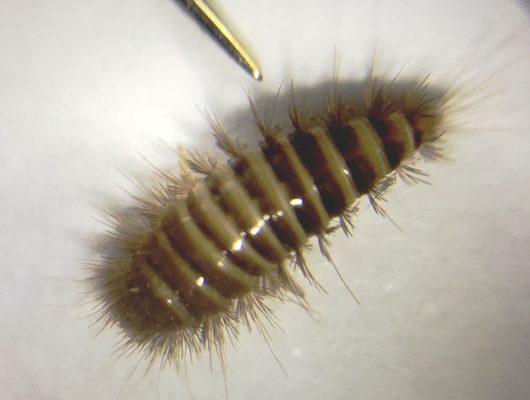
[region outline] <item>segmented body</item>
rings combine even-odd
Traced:
[[[197,160],[191,162],[192,169],[206,176],[198,180],[186,173],[177,178],[169,178],[161,188],[151,191],[157,201],[143,200],[145,225],[133,228],[122,220],[118,225],[119,252],[109,255],[97,274],[106,321],[120,324],[126,335],[126,345],[144,347],[154,356],[160,354],[168,361],[179,361],[189,350],[218,349],[229,335],[237,332],[237,323],[249,324],[270,311],[261,301],[268,296],[283,298],[288,294],[303,297],[285,265],[287,260],[294,260],[306,276],[311,277],[302,255],[305,244],[313,236],[323,239],[330,229],[330,222],[337,216],[347,233],[351,209],[362,195],[378,193],[379,187],[425,142],[432,142],[439,133],[441,118],[436,112],[440,100],[425,100],[424,86],[418,85],[415,92],[391,97],[377,91],[364,106],[332,103],[326,115],[301,119],[296,108],[291,109],[292,132],[286,135],[260,126],[265,138],[255,149],[237,148],[217,126],[216,132],[219,146],[231,155],[229,162],[221,167]]]

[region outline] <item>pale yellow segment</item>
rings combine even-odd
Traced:
[[[220,309],[227,308],[230,302],[230,300],[225,297],[212,286],[208,284],[203,276],[194,271],[192,267],[174,251],[173,247],[166,234],[162,231],[157,231],[156,236],[161,248],[164,252],[171,260],[173,269],[178,276],[183,278],[185,284],[189,289],[189,293],[181,293],[180,295],[186,298],[196,292],[200,294],[201,300],[213,305]]]
[[[200,182],[191,190],[188,196],[188,206],[192,211],[191,206],[198,213],[202,223],[206,225],[207,229],[210,233],[213,240],[221,247],[237,255],[237,259],[244,263],[256,268],[262,276],[275,271],[276,269],[274,264],[268,261],[257,252],[250,244],[244,233],[240,231],[233,221],[227,216],[222,208],[213,200],[210,192],[204,183]]]
[[[356,132],[360,147],[359,151],[362,152],[374,169],[377,179],[385,176],[391,172],[391,168],[385,153],[383,143],[369,121],[365,118],[357,118],[349,121],[348,123],[354,130]]]
[[[323,127],[317,126],[309,129],[307,133],[311,134],[316,141],[323,154],[324,159],[324,163],[330,170],[336,183],[337,183],[343,196],[346,205],[351,205],[359,196],[349,170],[343,158],[333,142]]]
[[[228,204],[231,214],[244,230],[270,250],[269,256],[281,263],[285,259],[290,255],[278,239],[256,205],[250,197],[246,190],[238,180],[231,168],[225,166],[216,169],[212,172],[212,176],[216,181],[222,198]]]
[[[330,218],[321,200],[318,190],[315,185],[313,179],[296,153],[293,147],[286,136],[279,136],[274,139],[282,148],[289,162],[294,169],[298,180],[302,187],[304,196],[306,200],[310,205],[314,214],[317,218],[320,226],[324,229],[328,226]]]
[[[414,152],[415,148],[415,143],[414,136],[412,128],[404,115],[400,112],[396,112],[391,114],[387,119],[393,123],[395,130],[395,135],[400,141],[404,146],[404,150],[403,159],[407,158]]]
[[[247,151],[242,156],[247,162],[248,170],[255,186],[260,191],[262,196],[265,196],[272,207],[275,215],[271,215],[271,217],[284,221],[289,233],[296,243],[297,248],[301,247],[306,243],[307,237],[305,231],[299,222],[295,213],[289,202],[289,198],[278,181],[273,170],[265,158],[261,150]]]
[[[237,241],[241,239],[241,236],[236,226],[226,217],[224,212],[221,207],[216,204],[212,198],[207,187],[201,182],[194,186],[188,195],[188,206],[190,207],[197,208],[204,220],[204,222],[212,232],[215,237],[215,240],[222,244],[225,249],[230,249]]]
[[[178,233],[181,240],[185,242],[186,252],[186,257],[190,263],[201,267],[195,268],[195,270],[203,268],[206,275],[209,274],[205,271],[210,271],[215,275],[219,274],[224,279],[242,287],[243,291],[247,292],[256,287],[258,283],[258,278],[252,276],[236,266],[232,262],[201,230],[190,215],[186,206],[183,202],[178,202],[172,210],[175,214],[175,220],[171,223],[175,224],[175,229]]]
[[[150,289],[155,297],[161,301],[165,306],[181,323],[186,324],[190,323],[194,319],[183,305],[177,292],[167,285],[159,275],[149,266],[147,262],[143,261],[138,265],[143,276],[149,284]]]

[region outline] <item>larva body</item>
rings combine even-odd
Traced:
[[[107,323],[118,323],[125,333],[127,346],[146,348],[150,356],[162,355],[167,362],[178,361],[190,351],[221,349],[226,336],[236,335],[239,323],[261,327],[260,316],[270,317],[270,309],[261,301],[266,297],[302,299],[303,293],[294,282],[285,262],[293,261],[308,279],[314,280],[303,259],[303,250],[310,238],[316,236],[325,256],[325,236],[334,229],[330,224],[337,216],[345,233],[349,235],[354,207],[361,195],[369,195],[377,212],[376,201],[406,162],[412,160],[420,146],[429,146],[439,137],[442,121],[439,111],[444,101],[444,96],[428,99],[423,82],[408,93],[388,95],[372,88],[364,104],[343,104],[333,97],[326,114],[302,118],[294,106],[290,111],[293,130],[286,134],[267,128],[258,120],[264,139],[257,148],[250,149],[234,144],[214,122],[219,147],[231,156],[227,164],[219,165],[206,158],[192,157],[188,167],[177,176],[164,174],[165,183],[148,191],[150,198],[141,200],[140,223],[118,218],[117,248],[108,254],[96,277]],[[188,168],[205,176],[199,179]]]

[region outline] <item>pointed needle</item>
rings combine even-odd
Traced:
[[[195,17],[230,55],[249,73],[258,81],[262,80],[263,76],[256,63],[234,36],[220,18],[204,0],[180,0],[180,2],[185,4]]]

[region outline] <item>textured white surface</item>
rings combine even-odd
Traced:
[[[496,105],[487,104],[475,121],[480,128],[449,137],[453,163],[427,166],[433,185],[410,187],[400,183],[390,192],[388,210],[401,226],[401,232],[363,207],[354,239],[335,238],[332,253],[363,305],[355,306],[333,272],[315,251],[309,258],[316,274],[329,291],[329,296],[309,290],[310,300],[318,316],[315,321],[295,306],[276,306],[285,332],[273,331],[273,347],[290,376],[285,378],[260,336],[243,332],[236,349],[228,350],[230,399],[522,399],[530,397],[530,205],[530,28],[528,3],[504,0],[304,1],[217,0],[216,4],[262,64],[266,81],[256,84],[170,0],[92,0],[87,2],[2,0],[0,4],[0,200],[2,289],[0,295],[0,399],[189,399],[185,378],[171,371],[143,375],[142,366],[128,380],[137,359],[115,361],[111,354],[116,332],[110,329],[95,337],[98,329],[82,319],[90,310],[84,305],[81,263],[92,256],[87,241],[104,228],[90,217],[99,215],[91,204],[104,207],[130,201],[117,185],[132,188],[116,168],[130,175],[146,175],[150,169],[139,153],[165,168],[175,163],[169,150],[159,141],[197,147],[209,142],[209,130],[196,107],[212,109],[234,132],[248,124],[239,118],[246,102],[243,87],[268,103],[279,85],[293,79],[297,86],[314,85],[331,77],[335,49],[341,78],[363,77],[377,45],[377,69],[392,76],[403,66],[403,77],[433,72],[433,81],[461,74],[473,83],[473,74],[495,77]],[[219,368],[211,375],[205,358],[188,372],[189,387],[195,399],[224,399],[224,389]]]

